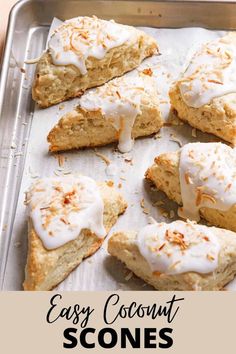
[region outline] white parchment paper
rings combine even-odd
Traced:
[[[152,288],[136,277],[119,262],[107,254],[107,240],[114,231],[121,230],[138,230],[147,223],[150,216],[159,221],[171,222],[177,218],[177,205],[166,198],[163,193],[151,189],[149,185],[144,181],[144,174],[147,168],[152,164],[154,157],[162,152],[173,151],[179,148],[183,144],[194,141],[218,141],[215,137],[200,132],[195,133],[189,125],[179,125],[177,119],[173,119],[178,125],[163,127],[158,137],[149,137],[136,140],[133,151],[127,154],[121,154],[114,150],[115,145],[111,145],[97,149],[98,152],[106,156],[111,162],[109,166],[91,149],[62,153],[66,160],[61,168],[58,163],[58,158],[48,152],[47,134],[61,116],[78,104],[78,98],[43,110],[36,108],[34,114],[24,172],[13,231],[7,266],[4,286],[5,290],[21,290],[23,282],[27,251],[27,219],[26,208],[23,203],[24,199],[24,192],[36,177],[51,176],[74,172],[79,172],[101,181],[113,179],[115,186],[122,185],[120,191],[126,199],[129,205],[128,209],[113,228],[100,250],[96,254],[84,261],[58,286],[58,290],[152,290]],[[193,53],[200,44],[223,35],[224,32],[207,30],[200,28],[166,29],[141,28],[146,32],[155,37],[158,43],[161,55],[150,58],[144,61],[138,71],[150,66],[153,70],[160,95],[161,109],[166,121],[173,118],[169,114],[170,109],[168,95],[169,86],[179,75],[186,66]],[[58,25],[58,20],[54,20],[52,28]],[[137,70],[135,70],[127,75],[137,75]],[[236,286],[232,282],[229,287],[233,290]],[[131,158],[134,164],[127,162]],[[161,206],[153,205],[163,203]]]

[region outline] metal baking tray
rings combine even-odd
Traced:
[[[31,98],[31,85],[35,66],[25,66],[24,61],[28,58],[38,57],[44,49],[50,24],[55,16],[63,20],[81,15],[94,15],[107,19],[113,18],[118,22],[138,26],[166,28],[192,27],[196,26],[211,29],[235,30],[236,26],[236,2],[203,1],[117,1],[69,0],[65,1],[59,0],[24,0],[18,2],[12,9],[9,20],[5,49],[2,62],[0,88],[0,219],[0,290],[20,290],[19,287],[8,289],[4,284],[6,277],[6,266],[9,259],[9,250],[15,218],[27,152],[28,142],[32,124],[32,119],[35,106]],[[15,268],[24,263],[26,258],[26,252],[25,248],[19,254],[20,259],[10,259],[14,264]],[[27,231],[26,220],[22,220],[20,226],[20,233],[26,237]],[[18,275],[7,274],[8,277],[23,277],[23,268]],[[13,145],[17,142],[17,147]]]

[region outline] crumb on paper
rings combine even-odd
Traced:
[[[133,272],[131,271],[125,276],[125,280],[128,281],[133,277]]]
[[[16,152],[14,155],[14,157],[18,157],[23,155],[23,152]]]
[[[65,108],[65,104],[61,104],[59,107],[59,110],[63,110]]]
[[[124,181],[126,181],[126,178],[122,176],[119,178]]]
[[[168,212],[162,207],[160,207],[159,210],[162,216],[166,218],[170,217],[169,216]]]
[[[149,216],[148,219],[148,224],[153,224],[157,223],[155,219],[151,216]]]
[[[171,133],[170,136],[170,140],[177,143],[177,145],[178,143],[181,148],[183,146],[183,144],[180,139],[175,136],[175,134]]]
[[[143,210],[144,215],[145,214],[149,214],[149,209],[145,206],[145,202],[143,198],[142,200],[141,198],[140,205]]]
[[[101,158],[107,165],[110,165],[111,161],[103,154],[99,152],[95,149],[94,148],[94,152],[96,156]]]
[[[119,189],[122,188],[122,183],[118,183],[118,187]]]
[[[27,64],[35,64],[40,60],[41,56],[39,57],[25,60],[24,63]]]
[[[125,162],[131,164],[129,165],[133,166],[133,159],[131,158],[132,159],[126,158],[124,160]]]
[[[161,137],[161,135],[159,131],[158,133],[154,135],[154,139],[160,139]]]
[[[155,202],[151,205],[156,206],[160,206],[164,205],[164,201],[163,200],[159,200]]]
[[[30,166],[29,167],[29,171],[28,169],[31,178],[38,178],[39,176],[39,174],[35,171],[32,170]]]
[[[53,172],[56,176],[60,176],[61,175],[59,171],[55,170]]]
[[[64,164],[65,160],[65,159],[63,155],[60,154],[56,156],[58,156],[58,163],[61,168]]]
[[[20,68],[21,73],[25,73],[26,72],[24,68]]]
[[[18,248],[21,247],[21,242],[15,242],[14,245],[14,247]]]
[[[68,175],[72,173],[72,171],[70,170],[63,170],[62,174],[63,172],[63,175]]]
[[[141,208],[144,208],[145,206],[144,202],[145,204],[144,199],[145,198],[141,199],[140,204]]]
[[[192,131],[192,136],[196,138],[197,136],[197,132],[196,128],[193,128]]]
[[[12,142],[11,147],[11,149],[16,149],[17,147],[16,143],[14,142]]]

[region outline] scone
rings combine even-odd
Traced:
[[[99,19],[95,17],[80,17],[65,21],[62,25],[57,28],[50,38],[47,51],[42,56],[37,65],[32,93],[33,99],[42,107],[47,107],[71,98],[81,96],[86,89],[103,84],[116,76],[120,76],[129,71],[137,67],[145,58],[150,56],[157,52],[157,43],[153,38],[143,32],[132,27],[115,23],[113,20],[107,21]]]
[[[62,177],[38,179],[31,187],[27,194],[26,202],[29,209],[28,252],[27,262],[25,273],[24,290],[49,290],[53,288],[66,278],[69,273],[82,262],[83,259],[93,254],[101,245],[110,228],[116,223],[118,216],[124,212],[127,206],[123,198],[111,185],[111,183],[102,183],[98,184],[92,179],[84,176],[70,175]]]
[[[231,33],[226,36],[206,44],[195,54],[181,79],[174,84],[170,91],[170,95],[171,105],[177,113],[179,118],[187,122],[192,126],[199,129],[204,132],[211,133],[235,145],[236,143],[236,79],[235,75],[236,69],[236,33]]]
[[[184,222],[179,220],[169,224],[163,223],[157,223],[145,226],[138,233],[134,232],[120,232],[115,234],[110,238],[108,246],[108,252],[113,256],[124,262],[126,266],[138,276],[158,290],[170,291],[179,290],[220,290],[236,276],[236,234],[230,231],[213,227],[209,227],[197,224],[193,222]]]
[[[157,132],[163,124],[163,120],[159,108],[159,102],[157,88],[155,81],[153,78],[141,73],[139,76],[124,76],[120,78],[114,79],[102,86],[85,93],[81,98],[77,107],[71,112],[62,117],[58,123],[50,132],[48,136],[48,141],[50,144],[50,151],[56,151],[74,149],[104,145],[117,141],[119,141],[118,147],[121,152],[126,152],[130,151],[133,145],[133,139],[142,136],[146,136]]]
[[[159,189],[166,193],[169,198],[175,201],[182,206],[179,210],[179,216],[198,221],[201,216],[213,225],[236,231],[236,151],[225,144],[217,143],[194,143],[186,145],[177,152],[166,153],[162,154],[155,158],[155,163],[146,171],[146,178],[150,179],[156,186]]]

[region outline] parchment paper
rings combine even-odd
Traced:
[[[111,145],[97,149],[98,152],[106,156],[111,162],[109,166],[91,149],[62,153],[66,160],[61,168],[58,163],[58,158],[48,152],[47,134],[60,117],[78,104],[78,98],[43,110],[36,107],[31,130],[23,178],[19,198],[9,254],[4,286],[5,290],[21,290],[23,282],[27,251],[27,219],[26,208],[23,203],[24,199],[24,193],[36,177],[53,176],[73,172],[79,172],[91,177],[98,181],[113,180],[115,185],[123,184],[119,190],[130,204],[125,214],[119,218],[100,250],[94,255],[86,260],[58,286],[57,290],[154,290],[136,277],[119,262],[107,253],[107,240],[112,233],[117,230],[138,230],[148,222],[151,216],[158,221],[170,222],[177,218],[177,205],[166,198],[164,194],[153,189],[144,181],[144,174],[147,168],[152,164],[154,157],[163,152],[173,151],[177,149],[183,144],[194,141],[219,141],[214,137],[194,130],[188,125],[183,125],[173,116],[169,115],[169,105],[168,92],[171,82],[175,80],[186,66],[193,53],[200,44],[223,35],[224,32],[207,30],[200,28],[166,29],[141,28],[157,39],[161,55],[150,58],[144,61],[138,71],[150,66],[154,73],[160,95],[161,109],[166,121],[173,120],[175,126],[165,126],[157,136],[137,139],[131,152],[127,154],[122,154],[114,150],[117,145]],[[58,20],[54,20],[51,30],[58,25]],[[135,70],[127,75],[137,75],[137,70]],[[229,287],[233,290],[236,286],[232,282]],[[125,160],[132,159],[133,165]],[[153,205],[163,203],[161,206]]]

